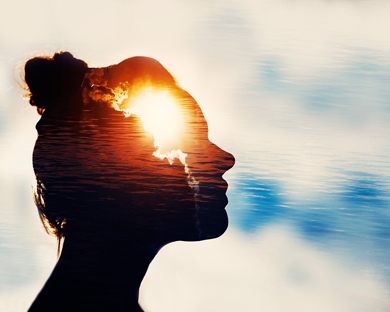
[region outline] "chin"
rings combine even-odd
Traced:
[[[203,214],[200,213],[198,218],[199,222],[198,230],[199,240],[213,239],[219,237],[224,234],[228,227],[228,217],[227,213],[225,209],[218,209],[217,211],[213,211],[213,213]]]

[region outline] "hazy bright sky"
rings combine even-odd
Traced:
[[[3,4],[0,13],[0,210],[0,310],[8,312],[25,311],[55,264],[55,242],[43,233],[31,197],[31,153],[36,135],[34,128],[38,116],[24,99],[14,79],[21,70],[16,66],[32,56],[66,50],[93,66],[109,66],[135,54],[155,57],[175,75],[180,85],[194,96],[202,108],[210,127],[210,139],[236,156],[237,164],[225,177],[231,184],[229,211],[232,225],[227,234],[219,240],[192,244],[178,243],[165,247],[151,267],[141,291],[141,299],[147,311],[346,311],[389,311],[389,278],[380,279],[388,262],[381,259],[390,246],[386,235],[375,236],[374,230],[380,228],[389,234],[390,132],[390,1],[278,1],[101,1],[45,1],[14,1]],[[357,218],[352,223],[337,211],[362,204],[382,212],[373,223],[355,211]],[[299,220],[311,220],[319,217],[335,234],[315,236],[301,228]],[[254,198],[254,205],[272,206],[275,213],[264,222],[261,216],[253,215],[245,207]],[[253,188],[261,189],[260,177],[269,182],[265,187],[275,200],[271,202]],[[358,199],[351,204],[336,196],[339,192]],[[305,210],[312,207],[330,212],[308,214]],[[347,235],[340,238],[337,230],[346,231]],[[251,185],[248,176],[256,180]]]

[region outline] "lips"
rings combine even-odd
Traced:
[[[209,192],[205,193],[201,191],[196,197],[196,201],[200,207],[202,209],[211,210],[220,209],[224,209],[227,205],[228,203],[228,199],[226,195],[226,191],[225,190],[221,192]]]

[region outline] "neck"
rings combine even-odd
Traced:
[[[54,306],[64,306],[56,311],[86,310],[84,311],[142,311],[138,304],[138,295],[140,285],[149,265],[161,246],[157,246],[152,240],[140,239],[119,238],[117,237],[109,239],[105,237],[91,239],[85,236],[78,235],[77,237],[67,236],[64,243],[61,255],[53,272],[35,301],[29,311],[46,311],[44,307],[51,311]]]

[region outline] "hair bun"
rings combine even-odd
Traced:
[[[38,107],[38,109],[43,110],[51,106],[55,106],[59,99],[69,99],[78,91],[82,83],[86,71],[88,67],[84,61],[74,58],[72,54],[68,52],[56,53],[52,58],[46,58],[38,57],[28,60],[25,66],[25,80],[31,92],[30,104]]]

